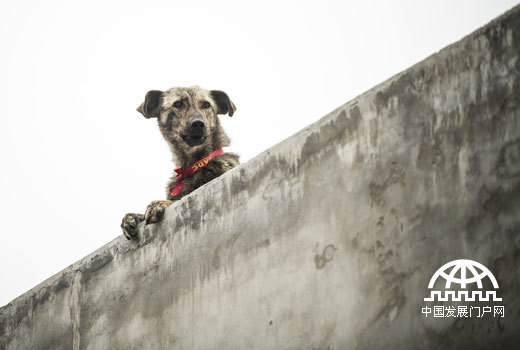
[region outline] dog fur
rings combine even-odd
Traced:
[[[144,101],[137,109],[145,118],[157,118],[159,128],[171,151],[175,164],[185,169],[192,164],[208,155],[219,148],[229,146],[230,140],[224,131],[219,121],[218,114],[227,114],[231,117],[237,109],[226,93],[218,90],[207,90],[194,86],[173,88],[166,91],[152,90],[147,93]],[[167,200],[154,200],[148,206],[144,214],[129,213],[124,216],[121,227],[126,238],[131,239],[137,236],[137,225],[144,220],[147,224],[159,222],[164,212],[169,205],[239,164],[239,155],[227,152],[221,156],[210,160],[207,166],[183,180],[184,186],[181,192],[175,197],[169,196],[176,184],[177,180],[174,172],[166,188]]]

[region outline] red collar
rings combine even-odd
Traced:
[[[176,186],[174,188],[170,193],[171,197],[177,196],[183,189],[184,185],[182,180],[187,177],[193,174],[202,168],[208,165],[209,161],[215,158],[222,156],[224,152],[222,148],[219,148],[207,156],[196,162],[186,169],[184,170],[181,166],[174,169],[177,174],[176,176],[177,180]]]

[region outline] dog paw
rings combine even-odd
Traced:
[[[121,227],[126,238],[130,240],[136,236],[138,232],[137,228],[138,224],[144,220],[145,218],[146,217],[142,214],[137,214],[129,213],[124,216],[124,217],[121,224]]]
[[[174,201],[166,200],[155,200],[157,201],[152,201],[148,206],[145,213],[145,218],[146,224],[155,223],[159,222],[165,211],[167,207],[171,205]]]

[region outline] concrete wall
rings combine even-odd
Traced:
[[[138,242],[128,242],[122,236],[28,292],[0,310],[0,349],[403,349],[518,348],[520,341],[520,288],[519,284],[520,234],[520,6],[492,23],[341,107],[299,133],[197,191],[171,207],[162,223],[142,229]],[[496,276],[505,308],[505,318],[434,319],[420,314],[430,277],[443,263],[460,258],[474,259],[488,267]]]

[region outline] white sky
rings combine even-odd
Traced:
[[[360,94],[477,29],[516,4],[507,0],[415,1],[281,1],[276,2],[216,1],[4,1],[0,3],[0,220],[0,306],[8,302],[121,234],[119,225],[126,212],[142,212],[151,200],[165,198],[164,187],[174,167],[167,147],[154,120],[147,120],[135,111],[148,90],[190,85],[226,91],[238,108],[234,118],[221,117],[232,140],[230,150],[240,153],[244,162]]]

